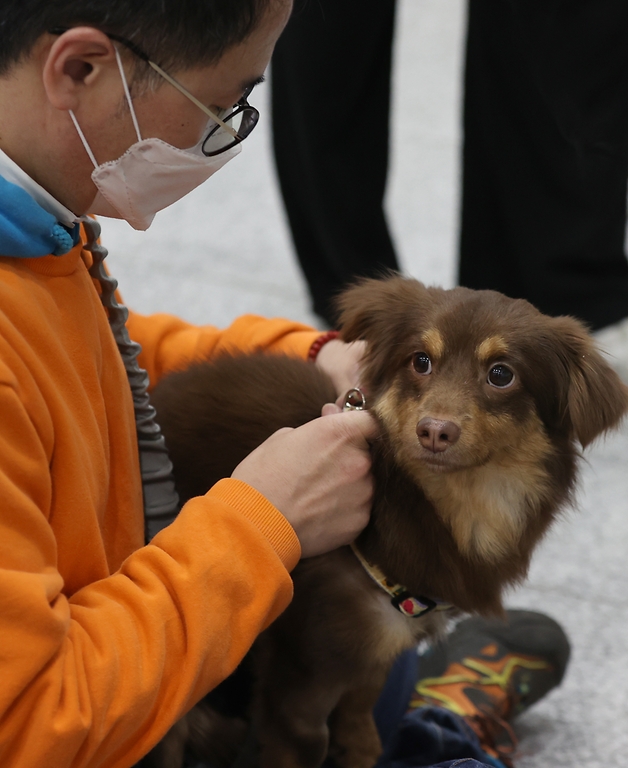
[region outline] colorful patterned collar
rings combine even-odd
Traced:
[[[354,543],[351,548],[356,557],[373,581],[391,597],[391,604],[404,615],[413,618],[419,618],[434,610],[442,611],[452,609],[452,605],[436,599],[426,597],[422,595],[414,596],[409,592],[405,586],[390,581],[376,564],[369,563]]]

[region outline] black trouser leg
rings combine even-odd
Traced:
[[[469,287],[497,289],[511,296],[525,298],[549,314],[572,314],[599,328],[628,316],[628,264],[624,251],[628,165],[628,3],[623,0],[470,0],[465,89],[462,224],[460,247],[460,283]]]
[[[334,324],[333,297],[356,276],[371,276],[398,267],[383,208],[388,160],[389,87],[395,0],[297,0],[293,15],[276,48],[272,68],[272,98],[274,145],[278,175],[298,258],[309,286],[316,312]]]

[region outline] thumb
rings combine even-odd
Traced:
[[[335,417],[343,420],[343,424],[348,431],[350,439],[359,447],[365,447],[379,435],[379,427],[373,416],[366,411],[354,410],[356,411],[345,411]]]

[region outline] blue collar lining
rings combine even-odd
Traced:
[[[58,222],[54,216],[43,209],[25,190],[0,176],[0,255],[21,258],[41,257],[52,254],[58,257],[68,252],[78,243],[80,236],[80,228],[78,224],[71,227],[67,227]]]

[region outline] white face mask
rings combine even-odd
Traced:
[[[202,138],[194,147],[182,150],[156,138],[142,139],[119,54],[116,48],[116,56],[126,96],[138,139],[120,158],[99,165],[72,111],[70,115],[94,167],[91,177],[98,191],[88,212],[105,216],[125,219],[135,230],[146,230],[153,221],[155,214],[183,197],[206,180],[240,152],[241,148],[238,144],[218,155],[207,157],[201,151]]]

